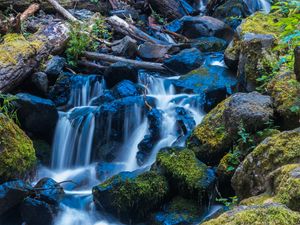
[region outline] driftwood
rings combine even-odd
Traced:
[[[84,52],[84,56],[89,59],[94,60],[104,61],[113,63],[118,62],[122,62],[131,64],[135,67],[139,69],[146,69],[156,71],[167,71],[167,69],[160,63],[156,63],[140,61],[128,59],[111,55],[98,53],[92,52]]]
[[[0,44],[0,92],[4,93],[12,90],[20,84],[25,79],[38,68],[41,62],[49,56],[49,55],[62,50],[66,43],[68,38],[68,27],[64,23],[61,22],[57,23],[52,23],[42,29],[31,37],[30,40],[26,40],[21,34],[9,34],[5,36],[2,44]]]
[[[55,0],[47,0],[55,9],[57,11],[67,19],[73,22],[78,21],[73,15],[69,12],[61,5],[60,4],[60,3]]]
[[[111,7],[110,3],[106,0],[98,0],[97,4],[92,2],[93,1],[87,0],[58,0],[58,1],[61,5],[63,7],[67,9],[74,9],[72,8],[81,9],[87,9],[95,12],[99,12],[104,14],[108,13],[111,8]],[[4,10],[11,6],[17,11],[22,12],[30,6],[33,2],[38,2],[34,0],[0,0],[0,9]],[[55,12],[55,10],[51,4],[45,0],[41,0],[43,1],[38,1],[41,5],[41,9],[42,9],[47,12]]]
[[[145,41],[156,44],[168,44],[151,36],[139,29],[133,25],[128,23],[124,20],[117,16],[112,16],[106,19],[109,25],[116,31],[126,36],[126,35],[138,40],[143,41]]]

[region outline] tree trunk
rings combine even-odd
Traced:
[[[0,93],[5,93],[11,91],[39,67],[40,63],[50,55],[62,51],[68,39],[68,27],[64,23],[58,22],[60,23],[52,23],[31,37],[30,40],[26,40],[21,34],[8,34],[4,36],[4,40],[2,44],[0,44]]]
[[[58,0],[58,1],[61,5],[63,7],[67,9],[87,9],[92,11],[96,11],[102,13],[108,13],[108,12],[111,8],[111,7],[110,3],[106,0],[98,0],[97,4],[92,2],[93,1],[87,0]],[[11,6],[17,11],[23,11],[36,1],[32,0],[0,0],[0,9],[4,10]],[[41,0],[41,9],[48,12],[55,12],[55,10],[51,4],[45,0]]]
[[[296,79],[300,82],[300,46],[297,46],[295,49],[294,54],[295,52],[295,60],[294,67],[294,71],[296,75]]]

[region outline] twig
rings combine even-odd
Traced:
[[[63,7],[55,0],[47,0],[54,8],[66,18],[69,20],[73,22],[78,22],[79,20],[77,19],[69,12]]]

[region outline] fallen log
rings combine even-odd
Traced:
[[[55,9],[57,11],[67,19],[73,22],[79,21],[75,18],[75,17],[62,6],[58,1],[54,0],[47,0]]]
[[[133,25],[128,23],[124,20],[117,16],[112,16],[106,19],[109,25],[116,31],[126,36],[126,35],[138,40],[142,41],[146,41],[155,44],[170,44],[165,42],[164,42],[153,37],[144,32]]]
[[[152,9],[153,9],[163,17],[169,20],[179,19],[180,18],[185,15],[186,15],[185,11],[182,8],[182,4],[181,6],[180,1],[172,0],[148,0],[149,4],[150,4]]]
[[[99,12],[103,14],[107,14],[111,8],[111,7],[110,3],[106,0],[98,0],[97,3],[93,3],[92,1],[88,0],[61,0],[57,1],[61,4],[61,6],[67,9],[87,9],[95,12]],[[21,12],[22,12],[29,7],[32,3],[37,2],[33,0],[0,0],[0,10],[4,10],[12,6],[16,11]],[[55,10],[52,5],[48,2],[44,0],[40,1],[41,9],[42,9],[47,12],[55,12]]]
[[[146,62],[128,59],[121,57],[105,54],[98,53],[92,52],[87,52],[87,51],[82,54],[87,58],[93,60],[97,60],[109,62],[113,63],[118,62],[122,62],[131,64],[138,69],[146,69],[156,71],[166,72],[168,70],[160,63]]]
[[[63,22],[56,22],[50,24],[40,31],[33,35],[29,39],[25,39],[21,34],[8,34],[4,36],[4,40],[2,44],[0,44],[0,93],[5,93],[12,90],[37,69],[39,68],[40,63],[50,55],[62,51],[68,39],[68,28]]]

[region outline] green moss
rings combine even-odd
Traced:
[[[276,109],[280,116],[281,116],[289,123],[293,124],[295,126],[299,125],[300,114],[300,110],[293,110],[293,108],[300,107],[300,83],[296,79],[295,74],[291,73],[283,73],[285,74],[280,74],[274,77],[269,83],[267,87],[268,93],[273,97]]]
[[[300,164],[289,164],[291,165],[286,165],[282,167],[278,170],[273,173],[272,176],[273,183],[270,185],[272,186],[274,190],[273,191],[275,196],[274,199],[279,202],[285,204],[290,208],[294,210],[300,211]]]
[[[231,138],[225,129],[225,125],[223,113],[230,99],[230,97],[219,104],[205,116],[201,124],[196,127],[193,132],[188,142],[188,146],[196,152],[197,156],[202,154],[204,151],[208,154],[219,154],[220,151],[224,150],[224,147],[229,147],[231,143]]]
[[[40,40],[26,40],[23,35],[19,34],[8,34],[4,36],[4,40],[2,44],[0,44],[0,65],[3,66],[12,65],[16,64],[19,60],[21,58],[29,58],[32,56],[34,56],[37,51],[40,50],[44,43]]]
[[[31,172],[36,162],[35,151],[32,142],[20,128],[11,120],[0,114],[0,181],[4,181],[9,180],[15,178],[26,178],[27,173]]]
[[[160,169],[165,172],[166,176],[171,178],[175,185],[176,182],[176,187],[182,193],[180,194],[193,195],[196,191],[196,194],[200,194],[208,187],[206,186],[210,184],[207,170],[207,166],[199,161],[192,150],[186,149],[181,150],[175,149],[163,149],[158,153],[157,158],[157,164]]]
[[[191,216],[199,217],[199,214],[200,216],[202,211],[201,209],[196,201],[190,199],[186,199],[179,196],[176,196],[170,203],[170,207],[169,205],[168,211],[173,212],[189,212],[187,213]]]
[[[268,203],[277,202],[272,199],[272,198],[273,197],[268,194],[261,194],[263,195],[255,196],[242,200],[240,203],[240,205],[250,206],[261,205]]]
[[[296,212],[290,210],[280,205],[271,204],[269,205],[256,206],[243,208],[238,208],[232,211],[223,214],[217,218],[204,223],[201,225],[221,225],[219,224],[226,225],[260,225],[264,224],[269,225],[298,225],[300,222],[300,214]]]
[[[276,15],[262,13],[258,12],[249,17],[242,23],[241,28],[241,34],[251,33],[260,34],[270,34],[275,36],[275,37],[279,35],[280,33],[280,28],[274,24],[278,23],[277,22],[278,17],[274,16]]]
[[[108,191],[109,201],[110,207],[112,208],[111,211],[116,212],[121,218],[128,217],[134,217],[138,220],[144,217],[153,209],[159,206],[165,198],[168,192],[168,184],[166,178],[156,173],[156,172],[151,171],[142,174],[136,177],[126,177],[119,175],[113,177],[107,181],[97,187],[94,187],[93,190],[94,199],[99,199],[100,204],[102,204],[101,199],[105,194],[104,192]]]

